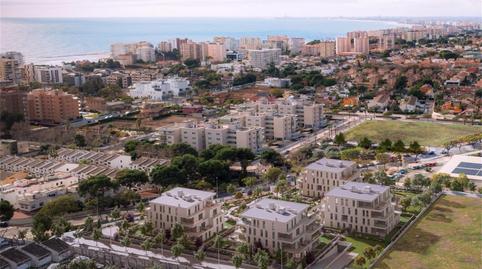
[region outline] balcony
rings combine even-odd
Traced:
[[[377,227],[384,229],[386,229],[387,225],[388,224],[384,221],[380,221],[376,220],[375,222],[374,220],[374,226]]]
[[[292,239],[293,239],[291,234],[279,233],[278,234],[278,238],[279,240],[288,241],[292,241]]]
[[[181,224],[185,224],[187,225],[194,224],[194,217],[188,218],[182,218],[181,216]]]
[[[372,211],[371,213],[371,217],[373,218],[382,219],[386,219],[387,217],[384,213],[376,212]]]

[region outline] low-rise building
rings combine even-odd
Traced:
[[[250,245],[267,249],[273,254],[279,250],[291,257],[299,259],[315,248],[321,233],[321,225],[317,221],[315,214],[309,214],[309,205],[305,204],[264,198],[251,204],[248,209],[240,215],[241,219],[238,223],[241,227],[242,231],[242,236]]]
[[[45,267],[51,263],[52,261],[52,256],[50,252],[44,247],[34,242],[20,248],[21,252],[25,253],[28,257],[29,256],[32,261],[31,265],[36,268],[41,268]]]
[[[62,262],[66,260],[72,256],[73,254],[72,249],[71,251],[70,245],[58,238],[54,237],[50,239],[41,243],[42,246],[49,250],[52,256],[52,261],[55,262]]]
[[[356,162],[323,158],[305,167],[299,180],[298,181],[298,187],[303,195],[313,197],[323,197],[325,193],[336,187],[341,186],[348,182],[360,180],[360,174],[355,163]]]
[[[217,203],[214,199],[216,194],[212,192],[203,191],[192,189],[178,187],[163,193],[158,198],[151,200],[147,215],[147,219],[152,222],[155,228],[161,230],[171,230],[177,224],[182,225],[188,237],[196,239],[206,240],[218,233],[222,230],[223,218],[221,208],[221,203]]]
[[[136,98],[145,98],[157,100],[167,100],[173,98],[173,97],[184,96],[190,92],[191,88],[189,85],[189,81],[184,78],[174,77],[176,78],[161,79],[153,81],[143,81],[135,84],[129,88],[129,96]]]
[[[8,248],[0,253],[0,257],[1,257],[6,261],[7,261],[11,269],[27,269],[31,267],[32,265],[32,259],[24,253],[14,248]]]
[[[349,182],[341,186],[334,188],[325,194],[325,198],[322,200],[321,211],[322,222],[324,226],[357,233],[368,234],[383,237],[389,234],[396,226],[400,220],[399,212],[395,211],[395,205],[392,201],[392,196],[389,186],[378,185],[355,182]]]

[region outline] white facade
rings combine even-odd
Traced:
[[[184,78],[174,77],[176,78],[162,79],[151,81],[146,81],[140,82],[135,84],[129,88],[129,96],[136,98],[147,98],[155,100],[165,100],[169,99],[173,97],[181,96],[185,96],[191,89],[189,85],[189,81]]]
[[[171,230],[177,224],[182,225],[186,234],[191,238],[199,238],[204,241],[210,238],[222,230],[223,221],[223,217],[221,209],[221,203],[217,203],[214,199],[216,193],[178,187],[163,193],[157,198],[149,202],[150,207],[147,211],[147,219],[154,224],[154,228],[162,230]]]
[[[321,212],[322,222],[324,226],[352,232],[368,234],[382,237],[388,235],[399,222],[400,218],[399,212],[395,212],[395,205],[392,201],[392,196],[389,186],[385,186],[363,183],[353,182],[349,182],[341,186],[333,189],[326,193],[321,205]]]
[[[301,177],[298,181],[298,187],[301,191],[302,195],[313,197],[323,197],[325,193],[336,187],[342,186],[344,184],[351,181],[357,181],[361,178],[355,162],[323,158],[305,167],[302,173]]]
[[[321,226],[317,221],[316,215],[308,213],[309,205],[306,204],[263,198],[252,203],[247,210],[240,215],[241,219],[238,223],[241,227],[242,235],[249,245],[253,245],[259,244],[264,248],[269,250],[273,254],[280,250],[292,257],[298,259],[302,257],[312,250],[318,243],[318,239],[321,234]]]

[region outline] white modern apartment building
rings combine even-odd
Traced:
[[[156,81],[143,81],[135,84],[129,88],[129,96],[136,98],[146,98],[156,100],[167,100],[173,98],[173,97],[184,96],[191,90],[190,83],[186,78],[173,77],[173,78],[154,80]]]
[[[264,135],[267,140],[288,140],[292,139],[295,132],[296,132],[297,122],[296,115],[288,114],[290,115],[283,115],[276,113],[268,112],[263,113],[255,113],[247,114],[245,118],[246,127],[260,127],[264,129]]]
[[[245,239],[247,243],[253,246],[261,246],[274,254],[279,250],[298,260],[317,246],[319,237],[321,234],[321,225],[317,221],[316,214],[309,214],[309,205],[306,204],[263,198],[252,203],[247,210],[240,215],[241,219],[238,223],[242,231],[241,238]]]
[[[139,42],[137,45],[136,50],[136,54],[137,60],[141,60],[144,62],[155,62],[156,58],[155,51],[155,49],[153,45],[147,42]]]
[[[296,54],[300,53],[302,49],[305,44],[305,39],[303,38],[290,38],[288,42],[288,47],[290,51],[291,54]]]
[[[249,50],[257,50],[261,49],[262,45],[261,39],[257,37],[241,37],[239,43],[239,47],[240,49]]]
[[[400,221],[400,217],[399,212],[395,211],[395,205],[392,201],[392,196],[389,186],[385,186],[355,182],[349,182],[341,186],[334,188],[326,193],[321,205],[321,212],[322,222],[325,227],[330,227],[342,230],[347,230],[351,232],[368,234],[383,237],[390,233]]]
[[[305,167],[299,180],[298,181],[298,187],[301,191],[302,195],[313,197],[322,197],[333,188],[341,186],[348,182],[360,180],[360,173],[358,170],[355,162],[323,158]]]
[[[187,122],[183,123],[178,123],[173,125],[160,128],[159,133],[160,142],[166,144],[187,143],[199,151],[207,148],[212,145],[218,144],[223,145],[229,145],[238,148],[248,148],[255,152],[259,151],[261,149],[264,142],[264,128],[254,127],[250,128],[234,124],[228,124],[212,123],[200,124],[193,122]]]
[[[252,50],[248,50],[248,64],[254,68],[265,69],[271,64],[279,65],[281,58],[281,49],[277,48],[274,49],[270,49]]]
[[[163,193],[157,198],[149,202],[150,207],[147,211],[147,219],[152,222],[155,228],[161,230],[171,230],[177,224],[181,224],[188,237],[193,238],[200,238],[203,242],[222,230],[223,221],[223,217],[221,209],[221,203],[217,203],[214,199],[216,193],[185,188],[178,187]]]
[[[35,65],[34,69],[35,75],[35,80],[43,84],[62,84],[63,82],[62,68],[58,66]]]

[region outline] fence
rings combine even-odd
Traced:
[[[392,238],[391,242],[390,243],[372,262],[369,266],[368,268],[371,269],[375,267],[381,259],[383,259],[385,256],[391,249],[415,223],[417,223],[419,219],[425,215],[428,210],[432,208],[433,204],[444,194],[441,192],[436,195],[431,201],[429,205],[427,206],[415,217],[410,218],[410,219],[405,226],[400,229]]]

